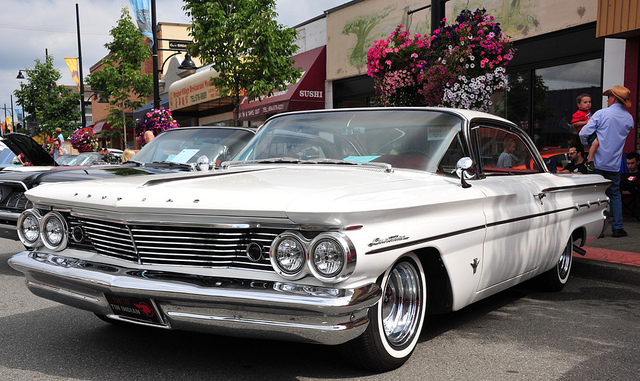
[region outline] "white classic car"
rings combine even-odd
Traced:
[[[573,251],[597,238],[604,229],[608,181],[597,175],[557,175],[549,173],[530,139],[514,123],[485,113],[441,108],[328,109],[284,114],[270,118],[235,159],[213,172],[175,174],[41,185],[25,193],[35,206],[22,214],[17,225],[20,239],[29,249],[10,258],[9,264],[26,275],[26,284],[34,294],[95,313],[104,320],[238,336],[274,338],[338,345],[347,351],[349,360],[369,369],[384,371],[403,365],[415,349],[427,314],[454,311],[537,275],[550,290],[560,290],[569,278]]]

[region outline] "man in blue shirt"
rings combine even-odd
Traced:
[[[623,224],[622,205],[620,187],[620,165],[625,141],[634,124],[632,115],[622,106],[631,107],[630,90],[623,86],[616,85],[611,89],[605,91],[603,95],[608,96],[607,107],[596,112],[579,133],[582,143],[586,145],[588,137],[595,132],[599,142],[599,146],[594,156],[594,163],[596,171],[606,178],[612,181],[611,186],[605,191],[610,200],[610,208],[612,216],[612,237],[619,237],[628,236]]]

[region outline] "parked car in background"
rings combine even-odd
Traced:
[[[14,166],[18,165],[16,155],[3,143],[5,142],[0,141],[0,171],[6,167]]]
[[[25,191],[45,183],[84,180],[99,178],[144,175],[163,173],[210,170],[218,163],[229,158],[240,150],[256,133],[253,129],[234,127],[184,127],[165,131],[144,147],[126,163],[122,165],[107,165],[102,155],[95,152],[80,153],[70,162],[70,166],[46,167],[40,170],[36,167],[28,172],[0,172],[0,237],[17,240],[16,223],[21,213],[25,210],[31,208],[31,204],[24,195]]]
[[[30,171],[37,170],[46,170],[59,165],[43,147],[29,136],[21,133],[10,133],[2,136],[2,141],[16,156],[22,154],[34,167],[28,167],[20,165],[10,168],[5,169],[18,170],[26,170]]]
[[[29,249],[10,258],[10,266],[26,275],[27,285],[33,294],[92,312],[107,321],[238,336],[274,338],[340,346],[349,361],[377,372],[400,367],[414,352],[427,314],[452,312],[536,276],[547,289],[560,290],[569,279],[573,251],[597,238],[603,231],[608,200],[604,192],[610,183],[598,175],[551,175],[529,137],[513,123],[485,113],[441,108],[369,108],[324,110],[280,114],[268,119],[248,145],[219,171],[103,179],[86,182],[46,184],[25,192],[33,207],[22,213],[18,221],[19,238]],[[514,142],[513,160],[520,168],[500,166],[500,156],[508,142]]]

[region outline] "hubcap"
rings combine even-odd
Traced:
[[[573,243],[570,239],[565,248],[561,256],[557,265],[558,275],[559,275],[559,279],[563,280],[567,278],[570,271],[572,259]]]
[[[395,266],[390,275],[384,291],[382,302],[382,316],[385,335],[390,344],[397,346],[401,346],[413,337],[419,322],[422,299],[420,282],[420,278],[414,267],[405,261]]]

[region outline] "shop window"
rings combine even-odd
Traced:
[[[493,99],[494,104],[492,112],[508,119],[517,124],[530,135],[538,149],[542,150],[561,147],[567,147],[570,141],[577,138],[577,132],[570,123],[573,113],[577,110],[576,99],[578,95],[585,93],[590,95],[592,99],[591,111],[595,112],[601,108],[601,75],[602,60],[598,58],[590,60],[531,70],[509,73],[508,77],[510,90],[505,93],[496,95]]]

